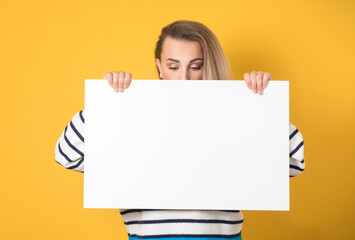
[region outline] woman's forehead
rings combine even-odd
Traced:
[[[169,58],[172,58],[180,60],[185,60],[189,59],[189,62],[191,59],[198,58],[202,58],[203,53],[200,44],[196,41],[189,41],[181,39],[174,39],[170,37],[167,37],[164,41],[163,45],[162,46],[162,50],[161,57],[163,61]]]

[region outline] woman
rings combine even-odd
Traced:
[[[216,37],[207,27],[200,23],[191,21],[176,21],[163,28],[156,46],[155,59],[159,77],[163,80],[227,80],[232,79],[230,67],[222,49]],[[121,209],[120,212],[124,220],[130,240],[143,238],[154,239],[212,239],[241,239],[242,224],[244,220],[242,212],[237,210],[168,210],[146,209]],[[55,160],[66,168],[84,172],[84,128],[85,118],[84,109],[74,115],[71,121],[64,130],[57,142],[55,150]],[[290,123],[290,177],[296,176],[304,170],[303,149],[303,138],[297,128]],[[272,79],[269,73],[254,71],[250,73],[245,73],[244,77],[247,87],[255,93],[261,94],[266,86],[268,81]],[[131,73],[119,72],[107,72],[104,77],[116,92],[122,92],[129,87],[132,77]]]

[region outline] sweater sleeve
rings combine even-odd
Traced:
[[[299,130],[291,123],[289,123],[289,173],[290,177],[294,177],[298,175],[302,172],[303,172],[305,168],[304,155],[304,145],[303,138]]]
[[[85,113],[84,109],[75,114],[71,120],[64,129],[55,146],[55,161],[65,167],[65,168],[74,170],[83,173],[84,171],[84,137]]]

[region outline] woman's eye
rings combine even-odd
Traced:
[[[177,70],[179,68],[177,67],[171,67],[168,69],[173,70]]]
[[[192,70],[200,70],[201,68],[201,66],[197,66],[199,67],[191,67]]]

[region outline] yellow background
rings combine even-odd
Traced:
[[[243,1],[118,1],[47,1],[1,1],[0,8],[1,140],[0,163],[0,239],[127,239],[125,227],[117,210],[107,209],[83,209],[83,174],[67,170],[54,161],[54,149],[56,141],[75,113],[84,108],[84,78],[103,78],[104,72],[121,70],[131,72],[134,79],[152,79],[157,78],[153,51],[161,28],[177,19],[187,19],[203,22],[217,35],[231,64],[235,79],[243,80],[243,73],[258,70],[271,72],[273,79],[290,80],[290,120],[301,132],[304,138],[306,170],[298,177],[290,179],[290,212],[243,211],[245,218],[242,233],[243,239],[355,239],[354,220],[354,144],[355,130],[354,85],[355,2],[338,0],[264,1],[247,0]]]

